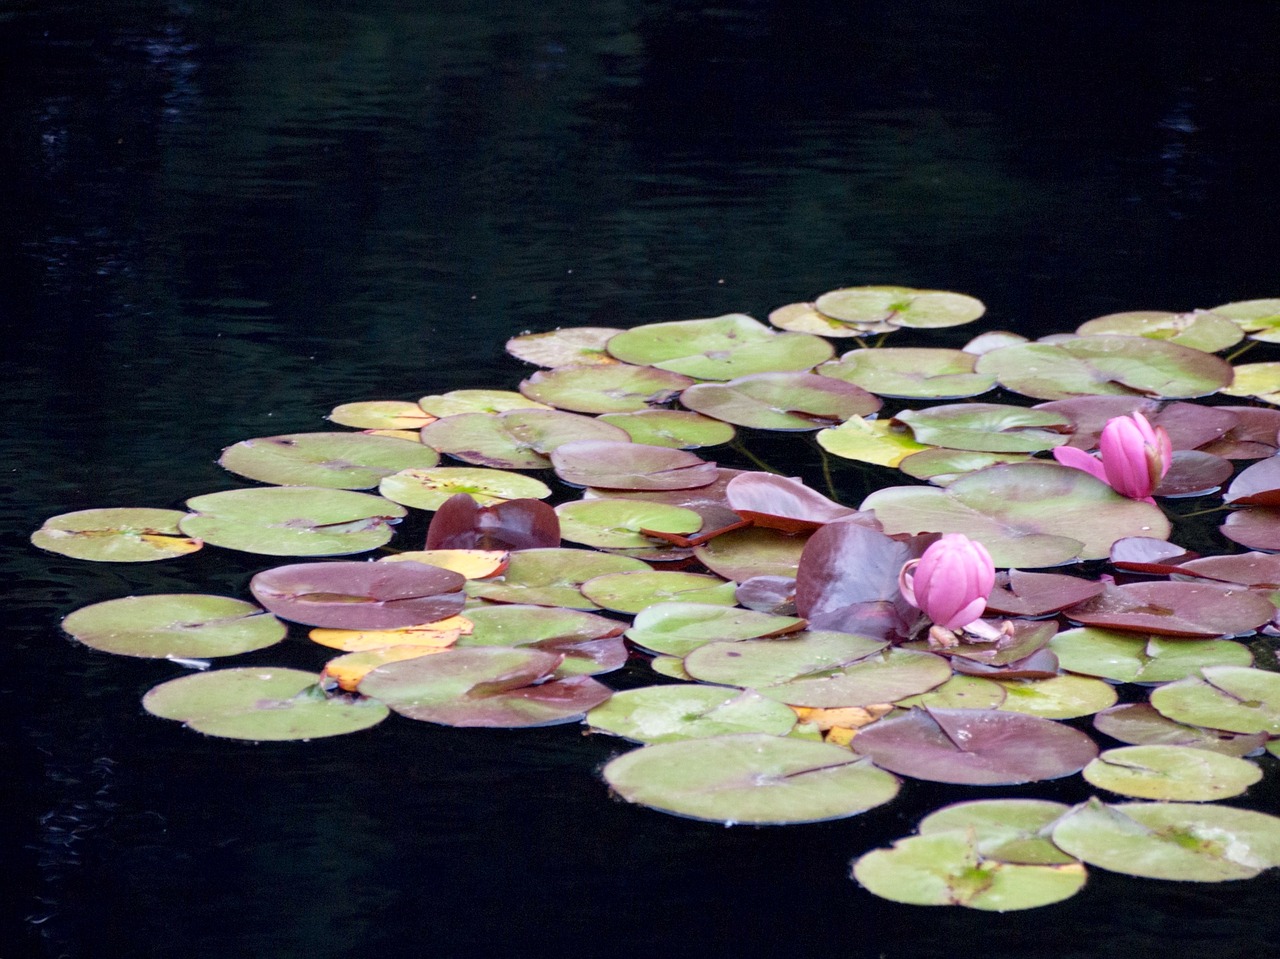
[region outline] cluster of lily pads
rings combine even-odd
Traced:
[[[1083,886],[1086,864],[1145,877],[1206,881],[1246,878],[1280,863],[1280,818],[1215,802],[1241,795],[1263,775],[1253,756],[1280,753],[1280,684],[1270,637],[1280,634],[1280,409],[1280,362],[1231,363],[1256,341],[1280,341],[1280,300],[1250,300],[1187,313],[1118,313],[1033,342],[1010,332],[984,332],[961,349],[882,347],[893,331],[960,326],[986,311],[972,296],[895,287],[856,287],[773,310],[770,327],[742,314],[618,329],[572,328],[513,338],[507,351],[540,368],[512,391],[483,389],[338,406],[329,418],[347,429],[248,439],[223,451],[222,466],[261,485],[193,496],[182,510],[124,506],[53,516],[31,539],[41,548],[92,561],[137,562],[179,557],[208,546],[303,560],[261,570],[247,586],[254,599],[191,594],[129,596],[78,609],[62,622],[70,636],[100,651],[171,660],[197,671],[155,686],[142,700],[147,711],[210,735],[257,740],[309,739],[369,728],[390,714],[447,725],[517,727],[576,721],[642,745],[606,765],[602,777],[624,799],[677,815],[725,823],[797,823],[851,816],[892,800],[906,778],[984,788],[1081,775],[1104,795],[1072,808],[1040,800],[982,799],[939,809],[910,837],[857,859],[853,878],[875,894],[904,902],[1008,911],[1062,900]],[[898,575],[948,532],[981,542],[1002,572],[986,601],[985,641],[938,645]],[[692,450],[733,442],[738,429],[813,433],[827,454],[902,471],[911,481],[877,490],[854,508],[776,472],[728,470]],[[1055,462],[1054,448],[1094,449],[1108,420],[1135,412],[1169,435],[1173,456],[1152,502],[1122,496],[1096,475]],[[309,640],[339,652],[320,673],[257,666],[203,671],[211,660],[261,649],[285,639],[289,623],[309,627]],[[1227,512],[1220,532],[1245,550],[1201,557],[1170,541],[1172,498]],[[616,693],[595,677],[642,659],[656,682]],[[409,509],[432,512],[425,544],[392,541]],[[379,550],[378,561],[330,559]],[[833,340],[857,347],[837,358]]]

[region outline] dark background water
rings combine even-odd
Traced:
[[[27,534],[52,513],[103,505],[175,506],[188,496],[241,485],[213,463],[221,447],[246,437],[323,428],[323,414],[340,402],[516,384],[524,370],[501,351],[509,334],[564,325],[621,325],[770,309],[844,284],[889,283],[967,291],[990,305],[986,325],[1039,335],[1118,309],[1180,309],[1277,294],[1279,5],[1267,3],[810,2],[731,0],[714,7],[671,0],[393,3],[379,0],[4,2],[0,2],[0,317],[7,416],[1,472],[7,601],[0,683],[6,767],[0,957],[695,956],[806,954],[849,957],[1255,955],[1280,937],[1275,877],[1218,886],[1159,884],[1094,872],[1084,893],[1057,907],[1005,917],[897,906],[868,897],[846,878],[849,858],[910,831],[921,814],[958,792],[912,782],[892,805],[844,822],[765,830],[696,824],[610,800],[596,769],[622,746],[571,727],[518,732],[450,730],[394,719],[366,733],[308,744],[247,744],[206,738],[141,713],[139,696],[176,668],[87,651],[59,633],[57,620],[79,605],[133,593],[198,590],[243,596],[247,575],[271,563],[211,549],[179,561],[126,567],[78,563],[29,548]],[[320,665],[321,657],[297,640],[240,661]],[[1026,791],[1073,801],[1085,793],[1076,779]],[[1274,769],[1251,801],[1274,807]]]

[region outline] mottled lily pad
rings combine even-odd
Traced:
[[[796,724],[796,715],[788,706],[765,698],[750,690],[740,691],[701,685],[665,685],[637,688],[615,693],[610,700],[589,712],[585,720],[591,728],[643,743],[667,742],[739,733],[762,733],[777,736],[786,735]]]
[[[905,457],[898,464],[898,468],[905,474],[914,478],[926,480],[935,485],[946,486],[965,474],[996,465],[1027,461],[1032,458],[1028,454],[992,453],[938,448],[923,450]]]
[[[721,535],[698,547],[694,551],[699,560],[716,574],[739,583],[760,576],[795,576],[800,558],[808,538],[807,534],[790,534],[774,529],[752,527]]]
[[[551,460],[558,476],[565,482],[581,486],[640,491],[660,491],[707,486],[717,479],[716,465],[686,451],[640,444],[584,440],[563,444],[551,454]]]
[[[433,415],[425,412],[418,404],[399,400],[365,401],[343,404],[333,409],[328,418],[338,424],[360,429],[377,430],[418,430],[435,419]]]
[[[525,550],[512,553],[510,563],[502,578],[469,582],[466,587],[468,596],[499,602],[589,610],[599,609],[598,605],[584,596],[579,588],[583,582],[606,573],[627,572],[648,572],[651,568],[641,560],[587,550],[550,548]]]
[[[1057,655],[1063,669],[1120,682],[1161,683],[1183,679],[1206,665],[1251,666],[1253,657],[1247,646],[1227,640],[1175,640],[1150,634],[1134,634],[1094,628],[1081,628],[1060,632],[1050,641],[1050,647]]]
[[[1265,732],[1273,736],[1280,736],[1280,674],[1250,667],[1212,666],[1201,669],[1201,676],[1195,676],[1159,687],[1151,694],[1151,705],[1163,715],[1178,722],[1241,733]]]
[[[302,486],[338,489],[367,489],[377,486],[382,479],[402,470],[411,468],[430,469],[439,463],[439,455],[436,451],[419,443],[364,433],[331,432],[283,435],[245,440],[224,450],[218,463],[232,472],[261,482],[284,486]]]
[[[655,603],[678,600],[706,604],[734,605],[734,584],[711,575],[687,572],[646,570],[607,573],[586,581],[580,586],[584,596],[601,607],[612,611],[635,614]]]
[[[976,370],[978,356],[958,350],[934,348],[885,348],[873,350],[857,350],[845,354],[836,361],[826,363],[816,369],[818,374],[837,378],[880,396],[913,399],[951,399],[968,397],[987,392],[995,385],[995,376]]]
[[[556,507],[562,538],[568,541],[598,548],[620,549],[651,547],[658,541],[641,533],[645,529],[677,534],[691,534],[702,526],[702,518],[694,511],[670,505],[619,499],[603,498],[570,502]]]
[[[635,443],[679,449],[689,449],[720,445],[732,441],[736,431],[732,425],[699,413],[677,410],[652,409],[629,413],[612,413],[599,416],[600,420],[624,430]]]
[[[1232,384],[1221,391],[1225,394],[1232,396],[1250,396],[1275,405],[1280,405],[1280,362],[1273,361],[1249,364],[1240,364],[1235,367],[1235,378]]]
[[[208,544],[260,554],[286,556],[341,555],[367,551],[384,545],[392,536],[391,524],[406,516],[406,510],[381,497],[358,492],[302,487],[274,487],[232,490],[193,497],[186,502],[191,512],[180,521],[179,528],[188,535],[202,539]]]
[[[494,389],[459,389],[440,395],[431,395],[420,398],[419,405],[423,410],[437,417],[443,417],[474,412],[494,414],[516,409],[547,409],[548,406],[511,391]]]
[[[1165,341],[1209,353],[1215,353],[1239,342],[1244,337],[1240,327],[1230,319],[1205,310],[1195,310],[1185,313],[1158,311],[1133,311],[1111,314],[1090,320],[1080,326],[1076,332],[1081,335],[1110,334],[1128,336],[1138,336]]]
[[[1262,594],[1217,583],[1199,582],[1148,582],[1106,587],[1099,595],[1067,610],[1066,617],[1084,625],[1173,636],[1201,638],[1247,634],[1269,621],[1275,614],[1275,608]]]
[[[928,815],[919,823],[918,830],[921,835],[954,831],[972,832],[978,852],[985,858],[1012,863],[1052,865],[1072,863],[1076,860],[1056,847],[1048,837],[1048,832],[1053,823],[1070,808],[1066,804],[1040,799],[997,799],[968,801],[944,807]]]
[[[1022,680],[996,680],[1006,689],[1006,697],[998,709],[1055,720],[1075,718],[1094,714],[1115,704],[1118,695],[1111,685],[1099,679],[1065,675],[1044,679]]]
[[[97,603],[74,611],[63,620],[62,628],[80,642],[93,648],[117,654],[153,658],[208,658],[234,655],[271,646],[285,638],[286,628],[280,621],[252,604],[227,597],[193,594],[160,594],[126,597]]]
[[[908,456],[933,448],[915,441],[906,429],[894,426],[890,420],[870,421],[854,418],[835,428],[820,431],[815,438],[822,448],[835,455],[844,458],[883,466],[896,467]]]
[[[848,750],[829,744],[761,734],[737,734],[650,745],[618,757],[605,767],[602,774],[613,791],[625,800],[688,818],[724,823],[781,824],[825,821],[855,815],[890,801],[900,789],[897,778],[853,756]]]
[[[189,675],[155,686],[142,700],[145,709],[157,717],[179,721],[192,729],[210,736],[257,741],[307,740],[359,731],[380,723],[390,711],[378,700],[326,694],[319,685],[320,675],[297,670],[266,667],[246,667]]]
[[[474,467],[439,467],[434,469],[408,469],[388,477],[380,483],[380,491],[387,499],[406,506],[427,510],[435,510],[451,497],[459,493],[468,493],[480,506],[490,506],[503,501],[523,498],[543,499],[551,495],[551,490],[544,484],[534,478],[503,470]]]
[[[458,639],[457,648],[496,646],[532,648],[564,656],[554,674],[556,678],[577,675],[596,675],[621,668],[628,659],[628,651],[621,637],[626,624],[590,613],[576,610],[512,604],[472,608],[466,612],[473,629]]]
[[[630,442],[629,433],[595,418],[557,410],[533,409],[508,411],[500,414],[468,413],[444,417],[422,429],[421,438],[423,444],[468,463],[505,469],[551,469],[550,452],[566,442],[589,439],[617,442]]]
[[[1134,745],[1104,751],[1083,770],[1082,775],[1091,784],[1114,793],[1137,798],[1189,802],[1204,802],[1230,798],[1241,794],[1263,777],[1257,765],[1242,759],[1188,746],[1170,745]]]
[[[930,329],[964,325],[981,317],[985,312],[985,305],[974,297],[952,292],[892,286],[863,286],[833,290],[819,296],[813,303],[817,310],[829,317],[848,323],[863,325],[886,323],[899,327]]]
[[[879,410],[882,404],[879,398],[850,383],[831,377],[802,372],[783,373],[771,372],[741,377],[722,383],[704,383],[687,388],[681,395],[681,403],[690,409],[725,422],[752,428],[785,431],[806,431],[833,426],[857,416],[866,416]]]
[[[1094,716],[1093,723],[1097,730],[1122,742],[1138,745],[1154,745],[1161,744],[1191,746],[1232,756],[1244,756],[1262,749],[1268,737],[1266,732],[1246,734],[1206,728],[1176,722],[1162,715],[1147,702],[1119,704]]]
[[[636,412],[666,403],[695,382],[692,378],[664,370],[621,363],[607,365],[573,366],[538,371],[520,384],[521,392],[527,396],[562,410],[594,414]]]
[[[617,362],[605,349],[606,341],[623,330],[616,328],[588,327],[570,327],[548,332],[526,334],[508,339],[505,350],[511,355],[533,365],[551,368],[568,366],[609,364]]]
[[[182,511],[150,508],[104,508],[82,510],[51,517],[31,537],[31,543],[43,549],[77,559],[104,562],[146,562],[186,555],[201,548],[202,542],[181,534],[179,523],[187,514]]]
[[[895,420],[908,426],[919,443],[954,449],[1001,453],[1036,452],[1053,448],[1066,443],[1072,422],[1066,417],[1052,412],[990,403],[965,403],[939,406],[921,410],[905,410],[895,415]]]
[[[812,303],[801,302],[784,305],[770,312],[768,319],[773,326],[786,331],[812,334],[832,338],[843,338],[861,336],[873,333],[891,332],[898,328],[890,323],[874,322],[862,324],[846,323],[827,316],[818,311]]]

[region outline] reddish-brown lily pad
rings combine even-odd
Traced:
[[[1197,638],[1228,636],[1250,633],[1275,616],[1275,608],[1262,594],[1228,586],[1202,582],[1150,582],[1106,587],[1100,595],[1065,611],[1067,617],[1082,624],[1112,629]]]
[[[557,474],[564,481],[575,485],[616,489],[648,491],[682,489],[709,485],[717,478],[717,466],[686,451],[640,444],[585,440],[564,444],[550,455]]]
[[[987,614],[997,614],[1034,617],[1057,612],[1085,601],[1101,593],[1104,587],[1101,582],[1057,574],[1031,573],[1014,569],[1009,571],[1006,584],[999,582],[987,600]]]
[[[791,532],[813,530],[825,524],[857,517],[858,511],[835,502],[806,486],[799,479],[758,472],[747,472],[733,478],[726,487],[726,498],[729,505],[737,514],[752,521],[754,525]],[[873,523],[872,517],[865,517],[867,524]]]
[[[279,617],[308,625],[347,629],[390,629],[433,622],[460,613],[465,600],[462,588],[466,580],[458,573],[414,562],[383,563],[331,562],[286,565],[261,572],[251,579],[250,590],[262,605]]]

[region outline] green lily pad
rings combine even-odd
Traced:
[[[1179,723],[1162,715],[1147,702],[1116,705],[1095,715],[1093,721],[1096,730],[1123,742],[1136,745],[1176,745],[1189,746],[1233,756],[1241,757],[1263,749],[1268,737],[1265,732],[1248,734],[1236,733]]]
[[[475,465],[507,469],[551,469],[550,453],[564,443],[584,439],[591,439],[615,442],[630,442],[629,434],[595,418],[558,410],[536,409],[517,409],[498,414],[468,413],[443,417],[421,430],[422,442],[438,451]]]
[[[181,520],[178,527],[186,534],[204,540],[207,544],[267,555],[294,556],[346,555],[378,548],[391,540],[391,525],[406,515],[406,510],[381,497],[352,491],[298,487],[272,487],[232,490],[193,497],[186,502],[191,513]]]
[[[640,611],[625,635],[634,643],[653,652],[683,658],[696,649],[711,642],[741,640],[781,636],[804,628],[805,620],[733,607],[678,601],[652,604]]]
[[[607,344],[608,351],[622,362],[653,367],[701,379],[726,380],[754,373],[807,370],[831,358],[834,349],[822,338],[804,333],[779,333],[745,314],[729,314],[722,317],[642,325],[614,336]]]
[[[874,895],[893,901],[922,906],[956,905],[984,911],[1001,912],[1035,908],[1068,899],[1082,888],[1087,878],[1084,866],[1077,862],[1053,865],[1019,864],[984,858],[978,851],[975,839],[968,831],[954,830],[909,837],[895,842],[891,848],[873,850],[854,861],[852,877]]]
[[[779,530],[760,527],[750,527],[718,536],[706,543],[695,548],[694,553],[702,563],[719,575],[739,583],[756,576],[778,576],[795,577],[800,556],[808,539],[808,533],[789,533]]]
[[[1240,364],[1235,367],[1235,379],[1231,385],[1220,391],[1229,396],[1248,396],[1257,398],[1274,405],[1280,404],[1280,362],[1273,361],[1248,364]]]
[[[189,675],[157,685],[144,696],[142,703],[146,710],[157,717],[179,721],[194,730],[211,736],[258,741],[306,740],[354,732],[374,726],[389,715],[389,709],[378,700],[326,694],[319,686],[320,675],[298,670],[267,667],[246,667]]]
[[[897,700],[894,704],[902,708],[921,707],[948,709],[993,709],[999,707],[1006,697],[1005,686],[995,681],[977,676],[953,675],[950,679],[929,691]]]
[[[511,355],[533,365],[551,368],[580,365],[609,364],[616,361],[606,352],[605,345],[610,338],[623,330],[616,328],[586,327],[568,327],[549,332],[526,334],[508,339],[505,350]]]
[[[973,322],[985,313],[985,304],[970,296],[951,292],[892,286],[863,286],[838,289],[822,294],[813,302],[816,309],[827,316],[848,323],[863,325],[885,323],[898,327],[929,329],[957,326]]]
[[[593,414],[636,412],[666,403],[695,382],[692,378],[670,371],[623,363],[603,365],[572,366],[549,370],[539,370],[519,385],[524,395],[562,410]]]
[[[409,718],[450,726],[516,728],[551,725],[580,720],[590,710],[608,699],[611,690],[587,676],[550,679],[562,660],[560,655],[528,648],[478,647],[447,649],[436,654],[382,665],[365,675],[358,686],[361,692],[385,702],[392,710]]]
[[[835,428],[821,431],[815,436],[819,446],[831,453],[843,458],[885,466],[896,467],[908,456],[933,448],[917,442],[911,437],[908,430],[894,426],[890,420],[870,421],[854,418]]]
[[[924,450],[907,456],[898,463],[898,468],[905,474],[914,478],[926,480],[934,485],[946,486],[965,474],[977,471],[991,466],[1029,461],[1032,457],[1028,454],[979,452],[973,451],[937,448]]]
[[[649,663],[654,672],[665,677],[686,682],[693,681],[684,669],[682,658],[668,655],[660,655],[653,658]]]
[[[875,650],[881,641],[850,634],[806,631],[781,638],[707,644],[687,655],[684,666],[691,676],[704,682],[754,688],[764,696],[792,705],[827,708],[888,703],[937,687],[949,679],[952,671],[944,658],[927,653],[892,648]]]
[[[548,406],[513,391],[493,389],[461,389],[438,395],[431,395],[420,398],[419,405],[423,410],[437,417],[444,417],[475,412],[495,414],[517,409],[548,409]]]
[[[218,463],[230,471],[261,482],[284,486],[302,486],[341,489],[367,489],[377,486],[383,478],[408,468],[430,469],[438,464],[439,456],[436,451],[419,443],[389,437],[360,433],[333,432],[283,435],[245,440],[224,450]]]
[[[632,572],[648,572],[652,568],[641,560],[587,550],[548,548],[523,550],[512,553],[508,567],[500,578],[470,581],[465,586],[468,596],[496,602],[591,610],[601,607],[583,595],[579,587],[588,580],[609,573]]]
[[[741,377],[722,383],[703,383],[688,388],[681,394],[681,403],[690,409],[714,418],[745,427],[783,431],[807,431],[837,425],[853,417],[866,416],[879,410],[882,404],[878,397],[850,383],[831,377],[802,372],[762,373]]]
[[[1186,678],[1205,665],[1252,666],[1252,654],[1246,645],[1228,640],[1173,640],[1153,634],[1143,635],[1086,627],[1059,632],[1050,642],[1050,649],[1057,655],[1062,669],[1121,682],[1164,683]]]
[[[234,655],[271,646],[285,638],[286,626],[276,617],[249,603],[226,597],[192,594],[161,594],[128,597],[97,603],[74,611],[63,620],[62,628],[79,641],[93,648],[117,654],[153,658],[208,658]]]
[[[1210,311],[1197,310],[1187,313],[1179,313],[1159,311],[1133,311],[1106,315],[1087,321],[1076,330],[1079,335],[1111,334],[1129,336],[1138,336],[1165,341],[1209,353],[1215,353],[1239,342],[1244,337],[1240,327],[1229,318],[1217,315]]]
[[[398,400],[364,401],[343,404],[334,408],[327,418],[335,423],[359,429],[382,430],[418,430],[434,420],[435,416],[426,412],[416,403]]]
[[[751,690],[739,691],[701,685],[664,685],[631,689],[616,693],[605,703],[589,712],[585,720],[591,728],[643,743],[667,742],[738,733],[761,733],[777,736],[787,735],[796,724],[796,714],[790,707],[763,697]]]
[[[843,748],[828,744],[762,734],[737,734],[650,745],[617,757],[604,768],[603,776],[614,792],[625,800],[688,818],[725,823],[778,824],[816,822],[848,817],[886,803],[896,795],[900,786],[896,777],[860,760]]]
[[[658,541],[642,534],[642,528],[676,534],[691,534],[702,526],[702,518],[694,511],[669,505],[608,498],[571,501],[555,508],[560,520],[561,537],[566,541],[599,548],[628,549],[653,547]]]
[[[601,415],[600,420],[624,430],[635,443],[679,449],[691,449],[720,445],[732,441],[736,431],[732,425],[695,412],[676,410],[651,409],[628,413],[613,413]]]
[[[1210,313],[1232,320],[1253,339],[1269,342],[1280,341],[1280,299],[1271,298],[1232,302],[1211,308]]]
[[[391,501],[407,506],[427,510],[436,510],[450,497],[459,493],[467,493],[481,506],[489,506],[509,500],[522,498],[543,499],[551,495],[551,489],[536,479],[508,471],[475,467],[441,467],[433,469],[407,469],[383,479],[379,487],[380,493]]]
[[[688,602],[733,606],[735,584],[711,575],[685,572],[644,570],[607,573],[584,582],[581,587],[582,594],[601,607],[615,612],[636,613],[655,603],[677,600]]]
[[[802,303],[786,304],[770,312],[768,319],[773,326],[786,331],[812,334],[832,338],[842,338],[862,336],[874,333],[892,332],[899,327],[886,322],[848,323],[828,317],[817,310],[813,303]]]
[[[961,477],[945,489],[926,487],[888,487],[871,494],[861,505],[862,510],[874,510],[886,533],[960,532],[983,543],[998,567],[1034,568],[1108,556],[1112,542],[1129,535],[1166,539],[1172,526],[1158,507],[1120,496],[1104,483],[1083,472],[1049,463],[1034,462],[994,467]]]
[[[1071,808],[1062,803],[1036,799],[998,799],[968,801],[944,807],[928,815],[919,823],[918,832],[922,835],[954,831],[971,832],[978,852],[983,858],[1012,863],[1049,865],[1074,863],[1076,859],[1057,848],[1048,837],[1051,825]]]
[[[815,372],[851,383],[879,396],[913,399],[952,399],[973,396],[989,391],[995,384],[994,375],[976,370],[978,356],[957,350],[934,348],[884,348],[872,350],[857,350],[845,354],[838,359],[818,367]]]
[[[1280,736],[1280,674],[1255,668],[1231,666],[1203,667],[1200,676],[1194,676],[1160,687],[1152,692],[1151,703],[1161,714],[1177,722],[1241,733],[1265,732],[1273,736]]]
[[[1220,805],[1152,802],[1111,805],[1092,799],[1072,809],[1058,821],[1052,832],[1055,844],[1089,864],[1123,874],[1169,880],[1216,882],[1251,878],[1280,864],[1280,819],[1259,812]]]
[[[952,449],[1002,453],[1035,452],[1051,449],[1067,442],[1071,428],[1071,419],[1053,412],[991,403],[965,403],[938,406],[922,410],[905,410],[895,415],[895,420],[908,426],[917,442]]]
[[[515,604],[502,604],[468,609],[464,615],[472,624],[471,632],[463,635],[456,641],[455,648],[482,646],[499,646],[532,648],[564,656],[554,674],[555,678],[577,675],[596,675],[620,668],[626,663],[629,654],[621,637],[626,624],[605,617],[578,610]]]
[[[149,508],[104,508],[75,511],[51,517],[31,537],[31,542],[41,549],[78,559],[102,562],[149,562],[188,554],[201,548],[201,542],[181,534],[178,523],[187,515],[184,511]]]
[[[1006,691],[1006,697],[998,709],[1051,719],[1067,719],[1094,714],[1115,704],[1118,695],[1111,685],[1101,680],[1087,677],[1063,675],[1047,679],[1031,680],[996,680]]]
[[[1190,802],[1214,801],[1240,795],[1262,778],[1262,772],[1255,764],[1242,759],[1188,746],[1168,745],[1134,745],[1104,751],[1082,771],[1083,777],[1091,784],[1114,793],[1137,798]]]
[[[996,377],[1004,387],[1020,394],[1046,400],[1057,400],[1083,395],[1126,395],[1177,398],[1195,397],[1211,394],[1232,382],[1232,368],[1226,361],[1201,351],[1143,337],[1104,335],[1059,339],[1052,343],[1039,342],[1007,347],[984,354],[975,366],[978,372]]]

